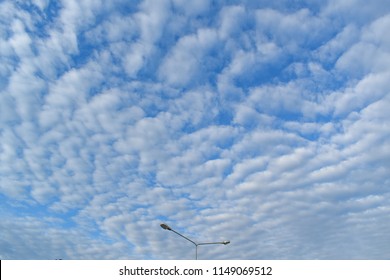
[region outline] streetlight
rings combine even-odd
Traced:
[[[202,245],[206,245],[221,244],[226,245],[230,243],[230,241],[214,242],[207,242],[197,243],[194,241],[185,236],[174,230],[166,224],[163,223],[159,225],[165,230],[168,230],[173,232],[182,237],[190,242],[195,245],[196,250],[196,254],[195,255],[197,261],[197,254],[198,246]]]

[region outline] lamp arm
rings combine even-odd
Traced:
[[[223,241],[221,242],[207,242],[197,243],[197,245],[206,245],[221,244],[226,245],[230,243],[230,241]]]
[[[192,243],[196,246],[199,245],[197,243],[187,237],[172,229],[169,229],[178,235],[182,237]]]

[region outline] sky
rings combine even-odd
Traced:
[[[117,0],[1,0],[0,5],[0,259],[136,259],[141,260],[194,259],[195,246],[183,238],[159,226],[164,223],[196,242],[232,241],[229,245],[199,246],[198,259],[390,259],[390,36],[390,1],[386,0],[310,0],[240,1],[230,0],[147,0],[139,1]]]

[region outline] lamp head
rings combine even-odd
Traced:
[[[165,230],[172,230],[169,226],[163,223],[159,225]]]
[[[229,244],[231,242],[229,241],[223,241],[222,244],[225,245]]]

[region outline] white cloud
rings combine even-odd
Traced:
[[[2,250],[2,255],[7,259],[46,259],[50,260],[59,259],[115,259],[119,257],[118,252],[122,252],[122,257],[126,255],[126,248],[122,245],[115,242],[112,244],[105,244],[104,239],[98,240],[87,234],[81,234],[74,230],[64,229],[60,220],[47,218],[43,219],[39,219],[32,217],[24,217],[22,218],[4,219],[1,225],[1,229],[6,238],[1,241],[0,246],[7,250]],[[20,252],[19,257],[15,256],[15,252]],[[29,242],[34,238],[36,242]],[[75,240],[82,241],[76,243]],[[104,251],[101,250],[105,247]]]
[[[31,47],[32,41],[30,37],[26,31],[25,30],[24,24],[20,21],[19,20],[15,20],[12,25],[13,36],[9,39],[9,43],[13,48],[16,54],[21,58],[28,57],[32,55],[32,52]]]
[[[147,0],[142,2],[140,6],[140,13],[136,14],[135,16],[139,24],[141,31],[141,36],[142,40],[151,43],[155,42],[162,36],[164,24],[167,20],[170,13],[169,6],[169,1],[164,0],[157,3],[153,1]]]
[[[47,8],[49,4],[49,0],[33,0],[32,2],[38,7],[39,7],[40,10],[43,11]]]
[[[343,1],[331,0],[326,3],[325,7],[322,12],[327,16],[333,17],[335,21],[344,22],[355,22],[360,25],[364,25],[364,24],[382,16],[389,12],[389,7],[383,4],[383,1],[377,0],[367,3],[361,0],[351,0]]]
[[[146,59],[145,46],[146,48],[148,47],[141,44],[134,44],[130,50],[130,51],[126,56],[124,63],[124,66],[127,74],[131,77],[136,77],[136,76],[140,70],[144,65]]]
[[[322,62],[328,63],[332,63],[338,59],[340,55],[342,55],[346,49],[350,48],[352,44],[356,43],[360,36],[360,31],[354,24],[349,24],[342,29],[335,37],[330,40],[325,44],[318,49],[317,54],[319,58]]]
[[[251,96],[252,101],[262,107],[267,107],[263,111],[270,112],[274,112],[276,113],[281,111],[284,112],[293,112],[291,113],[299,112],[300,110],[302,100],[301,93],[299,89],[295,89],[287,85],[286,87],[279,87],[267,89],[261,90],[263,89],[256,90]]]
[[[196,33],[182,37],[177,43],[170,54],[168,54],[159,70],[159,76],[169,84],[180,86],[184,86],[188,84],[192,84],[198,80],[202,80],[205,74],[203,71],[208,71],[208,61],[202,57],[208,56],[208,52],[214,48],[218,42],[218,35],[214,29],[199,29]]]
[[[190,3],[187,2],[189,1],[181,0],[173,0],[174,6],[185,12],[186,15],[191,16],[195,16],[200,15],[206,12],[210,9],[210,7],[212,4],[210,0],[204,0],[194,1]]]
[[[361,80],[352,88],[348,88],[341,92],[336,92],[328,96],[326,102],[331,101],[334,107],[334,112],[335,116],[346,115],[353,112],[358,111],[364,108],[370,104],[384,97],[387,93],[387,87],[389,74],[386,72],[378,74],[371,74],[365,77]]]
[[[390,24],[388,15],[375,21],[364,29],[362,31],[361,36],[361,40],[354,45],[338,59],[336,66],[338,69],[358,77],[371,73],[384,72],[388,70],[389,54],[389,43],[385,38],[383,31]]]
[[[245,18],[248,16],[243,6],[228,6],[230,7],[223,8],[221,12],[220,13],[221,21],[219,31],[219,36],[223,39],[227,39],[231,37],[232,36],[236,35],[242,30],[242,26],[244,23]]]
[[[319,17],[313,15],[309,9],[302,9],[291,14],[284,14],[280,11],[269,9],[260,9],[256,11],[257,31],[259,38],[274,41],[281,47],[288,51],[298,51],[302,47],[309,47],[317,41],[321,40],[326,36],[328,31],[325,27],[328,19]]]

